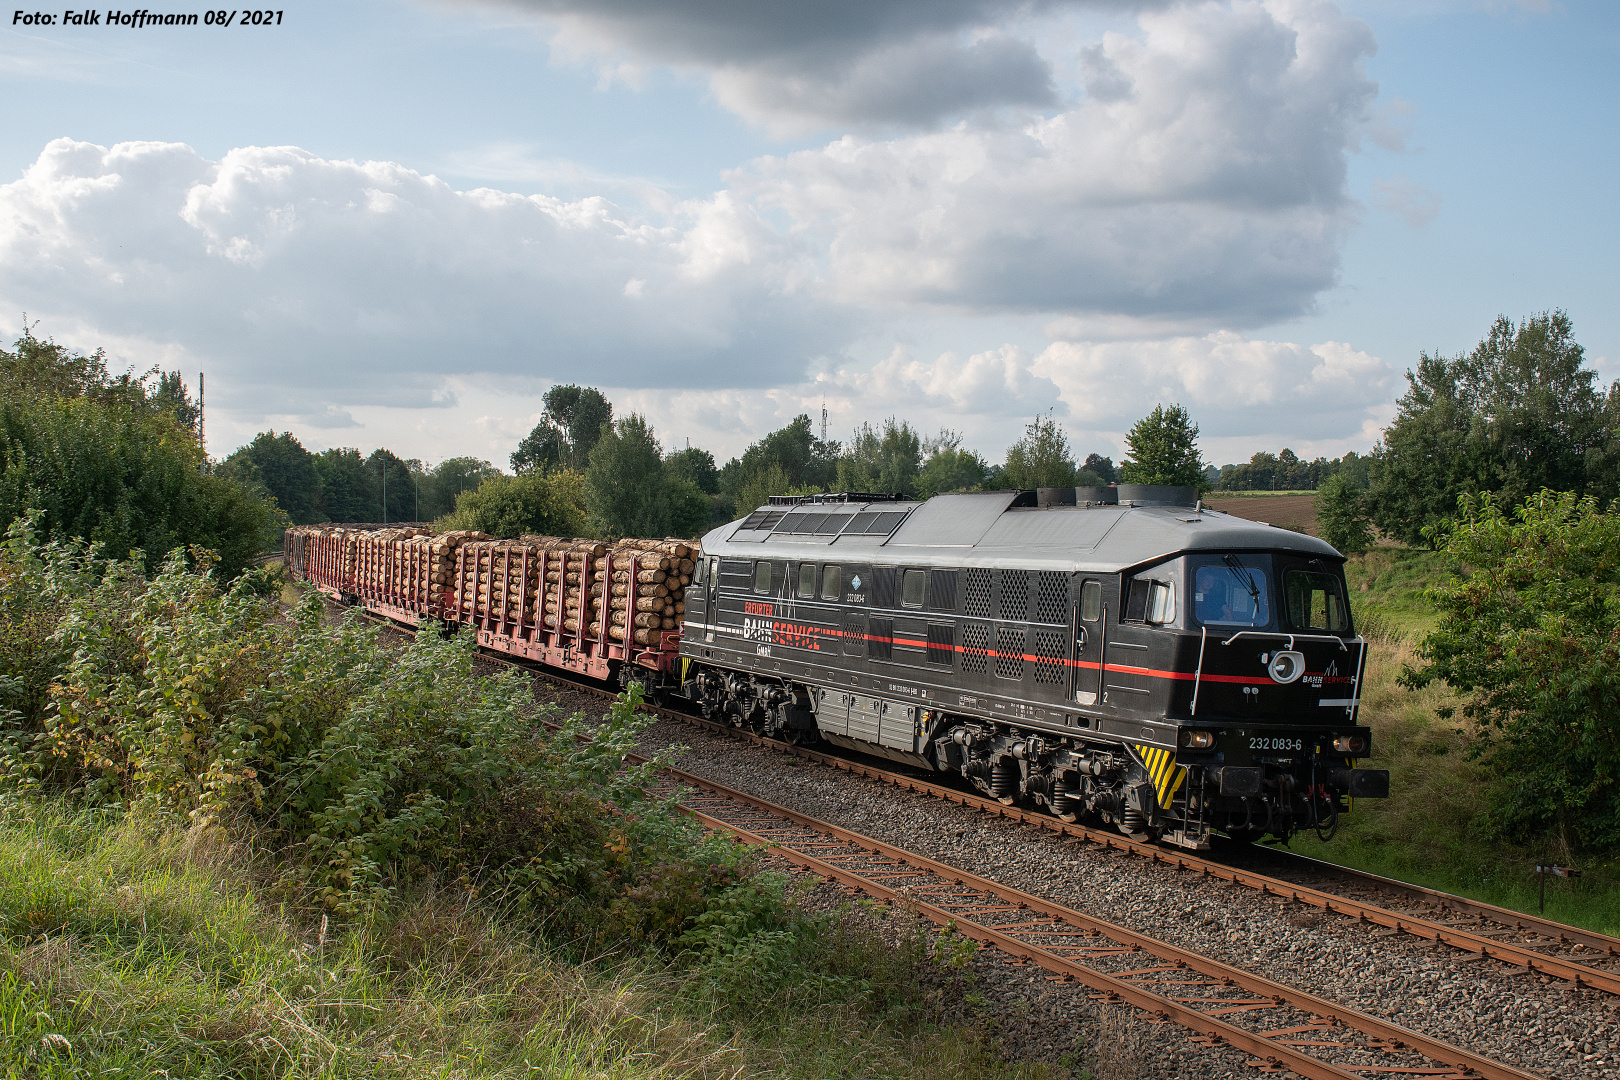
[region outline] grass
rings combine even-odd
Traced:
[[[784,1076],[1039,1078],[1043,1073],[1002,1063],[976,1031],[934,1022],[954,983],[919,938],[894,944],[845,925],[820,946],[841,970],[858,972],[863,991],[823,999],[812,985],[729,984],[710,972],[678,972],[645,958],[606,958],[582,965],[566,961],[535,937],[456,895],[425,890],[348,927],[300,920],[292,891],[264,860],[215,831],[177,832],[141,820],[74,814],[49,801],[0,804],[0,1074],[9,1077],[489,1077],[624,1078]]]
[[[1349,557],[1345,569],[1347,583],[1358,622],[1370,615],[1369,626],[1380,637],[1391,633],[1409,638],[1419,637],[1434,627],[1437,616],[1434,608],[1423,594],[1425,589],[1445,581],[1453,571],[1453,561],[1443,553],[1422,549],[1381,547]]]
[[[1308,833],[1295,838],[1291,846],[1302,854],[1529,913],[1537,913],[1539,881],[1532,868],[1539,862],[1568,862],[1550,837],[1542,846],[1520,848],[1483,841],[1475,824],[1486,810],[1486,772],[1467,757],[1468,736],[1461,717],[1442,721],[1435,710],[1454,699],[1448,688],[1438,685],[1414,692],[1396,684],[1402,665],[1413,661],[1412,638],[1394,634],[1373,640],[1361,695],[1360,720],[1372,728],[1374,759],[1368,764],[1391,770],[1391,799],[1358,801],[1335,838],[1325,843]],[[1611,861],[1583,867],[1585,875],[1579,880],[1548,880],[1545,913],[1552,919],[1620,937],[1620,864]]]

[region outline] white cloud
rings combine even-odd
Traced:
[[[643,385],[735,385],[797,377],[807,358],[844,340],[852,320],[797,292],[813,280],[799,269],[793,245],[761,226],[751,208],[724,196],[685,208],[669,222],[650,223],[599,197],[568,201],[482,189],[458,193],[437,179],[387,162],[328,161],[294,148],[243,148],[212,162],[179,144],[129,143],[107,148],[62,139],[51,142],[21,180],[0,187],[0,306],[43,317],[51,331],[81,321],[102,340],[123,340],[133,360],[178,347],[215,374],[220,405],[319,421],[333,406],[435,406],[434,391],[448,373],[483,372],[530,380],[580,380]]]
[[[1316,293],[1335,283],[1340,246],[1357,212],[1346,190],[1346,155],[1377,92],[1360,67],[1374,45],[1368,28],[1324,3],[1181,7],[1141,16],[1142,37],[1107,34],[1088,65],[1105,90],[1058,115],[1003,129],[966,126],[879,142],[846,137],[819,149],[758,161],[728,177],[734,189],[783,214],[827,251],[829,279],[840,298],[934,304],[969,310],[1018,309],[1163,321],[1179,326],[1256,325],[1308,309]]]

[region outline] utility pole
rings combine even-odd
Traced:
[[[199,396],[198,405],[199,409],[198,426],[198,435],[199,447],[206,453],[204,429],[204,373],[199,371]]]
[[[382,522],[385,526],[388,522],[387,497],[387,459],[385,456],[382,460]]]
[[[823,398],[821,412],[820,435],[821,442],[825,443],[827,439],[828,417],[828,412]]]

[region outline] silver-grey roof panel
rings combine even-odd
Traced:
[[[978,543],[998,521],[1019,493],[1015,491],[941,494],[933,497],[917,508],[888,542],[888,546],[970,547]]]

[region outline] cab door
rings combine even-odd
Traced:
[[[1074,653],[1075,660],[1074,699],[1081,706],[1095,706],[1099,701],[1101,690],[1101,663],[1107,615],[1103,602],[1103,586],[1100,580],[1092,578],[1082,579],[1080,587],[1080,598],[1075,610]]]

